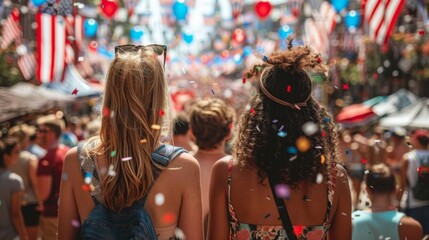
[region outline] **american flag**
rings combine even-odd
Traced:
[[[309,18],[306,20],[304,25],[305,29],[305,35],[306,43],[314,48],[318,52],[323,54],[327,52],[329,48],[329,42],[330,34],[335,30],[337,13],[331,3],[324,1],[320,6],[319,11],[313,11],[313,19]]]
[[[63,16],[57,15],[52,15],[43,13],[39,13],[35,15],[37,24],[36,35],[37,42],[36,47],[38,56],[37,59],[38,63],[37,78],[41,83],[48,83],[56,81],[62,81],[66,63],[66,37],[65,20]]]
[[[44,8],[41,13],[36,13],[36,19],[37,27],[36,32],[37,40],[36,38],[37,58],[38,65],[37,72],[37,79],[42,83],[59,82],[63,80],[65,68],[67,64],[73,63],[75,56],[75,51],[76,47],[75,40],[75,21],[73,15],[73,3],[69,0],[62,0],[57,4],[55,0],[48,0],[48,4]]]
[[[365,20],[370,37],[374,40],[385,49],[388,47],[388,41],[391,34],[395,26],[397,20],[401,12],[405,2],[405,0],[367,0],[363,2],[364,20]]]
[[[35,76],[35,75],[37,64],[34,54],[30,52],[30,53],[27,52],[18,59],[17,63],[20,69],[23,76],[26,80],[30,80],[31,78]]]
[[[20,42],[22,37],[22,31],[19,26],[19,10],[15,8],[16,9],[13,9],[8,17],[4,23],[2,31],[2,37],[0,45],[1,49],[5,49],[15,40]]]

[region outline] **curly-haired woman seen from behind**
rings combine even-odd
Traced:
[[[203,235],[201,190],[199,165],[195,158],[186,153],[181,153],[166,165],[159,161],[152,154],[168,148],[160,142],[161,132],[171,128],[167,83],[162,65],[154,54],[159,54],[158,45],[140,46],[126,45],[115,47],[116,55],[108,71],[102,106],[103,106],[100,135],[90,139],[78,151],[75,147],[69,151],[65,159],[60,195],[59,216],[59,239],[77,239],[80,231],[84,234],[83,229],[88,229],[91,234],[102,234],[101,225],[90,228],[85,227],[95,210],[104,205],[107,209],[100,212],[114,213],[109,216],[117,216],[124,212],[133,214],[137,211],[127,211],[143,201],[136,210],[146,209],[154,228],[151,226],[150,232],[156,234],[157,239],[174,239],[178,235],[185,235],[186,239],[202,239]],[[95,239],[154,239],[146,234],[149,226],[139,223],[118,221],[114,229],[106,229],[106,231],[120,230],[117,237],[108,236]],[[145,235],[141,237],[126,237],[123,230],[136,225],[136,234]],[[82,177],[82,172],[89,172],[89,176]]]
[[[214,167],[211,180],[210,194],[209,239],[294,239],[293,235],[299,239],[351,239],[351,200],[346,171],[337,163],[338,157],[336,131],[329,114],[312,96],[312,78],[325,76],[326,68],[322,63],[321,58],[307,46],[292,47],[290,40],[288,50],[276,52],[264,58],[264,62],[256,65],[244,76],[257,80],[257,93],[252,97],[249,110],[243,112],[238,127],[238,132],[232,157],[226,157],[217,162]],[[288,225],[287,214],[291,218]]]

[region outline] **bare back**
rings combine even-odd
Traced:
[[[149,214],[160,239],[168,239],[174,236],[174,232],[177,227],[181,229],[189,239],[202,239],[202,207],[201,196],[200,175],[198,162],[189,154],[183,153],[168,165],[168,169],[164,169],[152,187],[148,195],[145,207]],[[61,188],[61,200],[60,209],[59,226],[65,225],[69,225],[70,221],[77,221],[81,223],[87,218],[94,206],[94,202],[89,193],[82,188],[85,184],[79,168],[76,149],[72,149],[67,155],[64,166],[64,172],[67,173],[67,180],[63,180]],[[64,226],[59,228],[59,236],[69,236],[60,239],[72,239],[79,234]],[[106,158],[96,158],[99,173],[101,169],[108,169]],[[155,194],[161,194],[164,198],[164,202],[161,204],[155,202]],[[70,208],[71,205],[77,208]],[[63,222],[68,224],[61,224]]]

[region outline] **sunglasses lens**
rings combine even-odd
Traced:
[[[152,45],[152,48],[154,52],[158,55],[162,55],[164,52],[165,47],[164,46],[156,45]]]

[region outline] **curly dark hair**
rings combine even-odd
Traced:
[[[264,63],[255,65],[251,70],[245,73],[245,77],[258,79],[262,74],[262,82],[269,93],[276,98],[294,105],[298,103],[307,102],[306,106],[298,108],[282,105],[272,100],[263,92],[258,84],[256,94],[250,99],[250,109],[243,112],[240,119],[238,129],[238,135],[234,146],[233,153],[242,168],[252,169],[256,167],[262,184],[267,175],[275,169],[280,172],[280,181],[294,188],[302,181],[315,181],[320,172],[327,180],[328,164],[338,161],[338,153],[336,128],[329,113],[311,96],[312,86],[312,76],[321,76],[326,80],[326,67],[322,62],[320,56],[312,51],[308,46],[292,47],[290,39],[288,51],[275,52],[268,57],[264,57]],[[308,137],[303,130],[303,125],[310,122],[318,126],[318,131]],[[307,144],[310,143],[310,148],[305,149]]]

